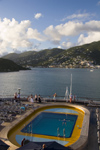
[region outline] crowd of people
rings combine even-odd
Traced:
[[[37,102],[41,103],[41,96],[36,94],[33,96],[31,93],[31,95],[27,97],[27,100],[32,103]],[[20,101],[20,93],[17,94],[17,93],[18,92],[14,93],[14,100],[18,101],[19,99]]]
[[[37,102],[41,103],[41,96],[36,94],[35,95],[34,97],[31,93],[31,95],[27,97],[27,100],[32,103]]]
[[[27,100],[32,103],[37,102],[41,103],[41,96],[36,94],[33,96],[31,93],[31,95],[27,97]],[[76,95],[71,95],[73,94],[69,95],[66,97],[65,96],[66,102],[68,102],[72,103],[72,101],[75,102],[77,98],[76,99]],[[20,100],[20,93],[17,94],[17,91],[14,95],[14,99],[17,101]],[[55,92],[53,95],[53,100],[56,101],[57,95]]]
[[[14,99],[20,99],[20,93],[17,94],[17,91],[14,95]]]
[[[20,93],[17,94],[17,93],[18,92],[14,93],[14,100],[17,102],[19,102],[20,98]]]

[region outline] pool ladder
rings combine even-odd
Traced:
[[[57,129],[57,136],[60,136],[59,126]]]
[[[63,130],[63,137],[65,137],[65,127]]]
[[[60,131],[58,126],[57,131],[57,136],[60,136]],[[63,130],[63,137],[65,137],[65,127]]]

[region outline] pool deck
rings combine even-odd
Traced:
[[[79,109],[84,109],[85,111],[85,118],[83,122],[83,127],[81,133],[81,135],[77,142],[71,145],[70,147],[75,150],[99,150],[99,148],[97,138],[97,126],[95,118],[96,118],[95,111],[96,107],[82,107],[81,105],[71,104],[68,103],[68,105],[71,105],[75,107],[79,107]],[[10,146],[9,150],[14,150],[18,148],[18,147],[14,145],[8,140],[7,135],[8,131],[19,122],[22,120],[34,111],[34,109],[31,109],[27,110],[24,114],[20,115],[19,114],[13,122],[7,122],[3,123],[3,126],[6,126],[0,130],[0,139],[2,140],[9,145],[10,145]],[[50,102],[46,103],[44,102],[40,104],[35,102],[34,107],[43,107],[44,105],[61,104],[60,102]],[[90,126],[89,123],[89,114],[90,116]],[[63,105],[67,105],[67,103],[63,103]],[[86,108],[89,108],[89,110],[88,112]],[[84,131],[84,127],[86,127],[85,129]],[[82,143],[85,143],[85,146],[84,144]],[[90,114],[89,112],[90,110]],[[89,129],[88,127],[89,125]],[[88,134],[89,132],[89,136]],[[82,146],[84,145],[84,147]]]

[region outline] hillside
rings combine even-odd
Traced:
[[[55,48],[53,49],[48,49],[42,50],[38,52],[33,51],[25,52],[20,54],[16,54],[14,53],[4,56],[3,58],[9,59],[15,61],[17,64],[25,66],[31,66],[36,67],[40,66],[45,67],[51,66],[56,67],[75,67],[79,68],[82,67],[86,67],[87,64],[98,65],[100,65],[100,41],[96,42],[94,42],[89,44],[85,44],[85,45],[73,47],[66,50],[62,49]]]
[[[54,58],[54,61],[56,64],[59,63],[67,66],[78,67],[78,68],[86,66],[86,63],[89,63],[95,65],[100,65],[100,41],[96,42],[95,42],[88,44],[87,44],[80,46],[73,47],[69,49],[64,51],[65,52],[61,53]],[[57,60],[58,58],[58,62]],[[83,66],[82,64],[83,62]]]
[[[22,70],[26,70],[27,69],[20,66],[13,62],[13,61],[1,58],[0,59],[0,72],[9,72]]]
[[[49,49],[51,50],[46,49],[38,52],[30,51],[19,54],[13,53],[11,53],[3,57],[3,58],[11,60],[15,62],[20,65],[26,66],[28,66],[26,65],[35,67],[40,66],[48,66],[46,65],[51,64],[47,61],[54,57],[65,50],[61,49],[55,48],[53,49]]]

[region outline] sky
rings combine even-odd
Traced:
[[[85,44],[100,40],[100,0],[0,0],[0,56],[6,55],[6,54],[14,52],[18,53],[27,51],[31,50],[32,51],[39,51],[44,49],[48,49],[57,48],[67,49],[71,47]]]

